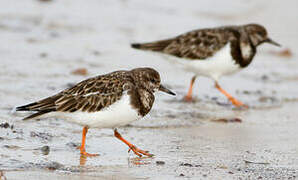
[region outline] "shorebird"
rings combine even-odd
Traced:
[[[258,46],[264,43],[269,43],[280,47],[280,45],[268,37],[265,27],[258,24],[245,24],[247,25],[235,26],[227,26],[194,30],[172,38],[146,43],[137,43],[131,44],[132,47],[137,49],[153,51],[161,53],[170,59],[179,64],[188,71],[195,73],[191,80],[190,86],[187,94],[184,99],[187,101],[192,101],[192,88],[197,76],[203,76],[211,78],[215,81],[215,87],[222,93],[236,106],[247,106],[232,96],[220,87],[218,81],[221,76],[235,73],[248,66],[252,61],[257,51]]]
[[[36,113],[24,118],[25,120],[48,117],[55,117],[63,119],[72,123],[75,123],[83,126],[82,139],[80,150],[80,154],[87,156],[96,156],[99,154],[90,154],[85,151],[85,144],[86,136],[89,128],[113,128],[115,137],[124,142],[136,155],[140,156],[144,155],[149,156],[153,156],[149,152],[140,149],[123,138],[117,130],[116,128],[140,119],[150,112],[154,102],[154,93],[158,91],[162,91],[169,94],[174,95],[174,93],[162,85],[159,73],[155,70],[151,68],[137,68],[130,71],[117,71],[107,74],[94,77],[83,81],[71,87],[45,99],[22,106],[16,108],[16,111],[32,111]]]

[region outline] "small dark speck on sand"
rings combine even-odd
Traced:
[[[93,55],[98,56],[101,54],[99,51],[95,50],[93,51]]]
[[[44,168],[51,170],[61,169],[63,166],[63,165],[57,162],[52,162],[45,164]]]
[[[49,34],[51,38],[57,38],[61,35],[57,32],[52,32]],[[52,1],[50,0],[49,0],[47,1]]]
[[[266,75],[262,75],[261,78],[261,80],[265,81],[269,80],[269,77]]]
[[[42,58],[45,58],[49,55],[47,53],[43,52],[38,55]]]
[[[24,166],[24,168],[36,168],[47,169],[52,170],[63,169],[64,167],[63,165],[57,162],[51,161],[53,162],[37,163],[30,163],[26,166],[28,167]]]
[[[34,38],[29,38],[25,40],[29,43],[34,43],[38,42],[38,40]]]
[[[42,169],[55,170],[59,169],[61,170],[65,169],[65,166],[64,165],[54,161],[50,161],[48,162],[34,163],[30,162],[23,165],[21,168],[25,169],[29,169],[33,168],[35,169],[37,168]]]
[[[173,114],[169,114],[165,116],[172,119],[173,119],[177,118],[177,116]]]
[[[271,163],[265,162],[256,162],[245,160],[243,161],[247,164],[258,164],[267,165]]]
[[[79,144],[72,142],[70,142],[65,145],[71,148],[76,148],[80,146]]]
[[[182,163],[178,165],[180,166],[193,167],[202,167],[202,165],[196,164],[198,165],[194,165],[189,163]]]
[[[262,93],[262,91],[261,90],[251,91],[247,90],[243,90],[242,93],[248,95],[261,95]],[[240,94],[240,91],[238,91],[238,94]]]
[[[8,124],[10,123],[4,122],[6,123],[1,123],[0,126],[2,128],[6,128],[4,129],[9,128],[13,129],[13,125]]]
[[[36,137],[40,138],[44,140],[48,140],[47,141],[51,140],[53,136],[51,134],[47,133],[35,132],[31,131],[30,133],[30,137]]]
[[[178,166],[182,166],[193,167],[193,165],[189,163],[182,163]]]
[[[48,155],[50,151],[50,147],[48,146],[43,146],[41,149],[41,150],[44,155]]]
[[[16,150],[21,148],[21,147],[14,145],[5,145],[2,147],[8,148],[6,149]]]
[[[156,161],[156,164],[159,165],[164,165],[166,163],[163,161]]]
[[[272,103],[277,101],[278,100],[274,97],[267,96],[263,96],[259,98],[259,102],[271,102]]]
[[[242,120],[239,118],[233,118],[229,119],[222,118],[220,119],[211,120],[214,122],[223,123],[242,123]]]
[[[13,130],[12,133],[23,134],[23,130],[21,129],[17,129],[19,130]]]

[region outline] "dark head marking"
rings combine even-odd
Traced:
[[[250,40],[255,47],[265,42],[278,46],[280,46],[280,45],[269,38],[266,30],[265,27],[262,26],[258,24],[249,24],[244,26],[246,32],[247,32],[250,39]]]
[[[137,86],[141,86],[140,87],[145,89],[150,92],[153,93],[159,90],[167,93],[172,95],[176,95],[168,89],[164,87],[161,83],[161,81],[159,73],[155,70],[151,68],[137,68],[130,71],[134,74],[136,83],[137,83]]]

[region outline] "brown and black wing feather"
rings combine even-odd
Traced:
[[[87,96],[81,95],[72,96],[74,95],[67,95],[62,97],[55,102],[56,106],[56,111],[63,112],[74,112],[78,111],[85,112],[94,112],[102,110],[102,109],[107,107],[114,103],[121,98],[123,92],[121,91],[120,91],[108,94],[92,94]]]
[[[17,111],[33,111],[37,112],[23,119],[25,120],[30,119],[51,112],[55,111],[64,112],[76,112],[74,111],[92,112],[99,111],[104,108],[107,107],[115,102],[120,99],[124,90],[130,90],[132,83],[131,77],[128,71],[118,71],[112,73],[88,79],[81,82],[77,84],[71,88],[65,90],[55,95],[33,103],[27,105],[21,106],[16,108]]]
[[[205,59],[212,56],[229,42],[231,36],[228,35],[233,28],[225,27],[219,27],[221,28],[195,30],[181,35],[171,39],[163,40],[154,42],[139,44],[132,44],[131,46],[137,49],[155,51],[175,56],[189,59],[194,60],[194,59],[199,60]]]

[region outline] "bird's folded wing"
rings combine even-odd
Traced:
[[[132,44],[132,48],[147,50],[155,51],[164,53],[179,57],[190,59],[205,59],[210,57],[227,44],[228,40],[225,36],[219,36],[218,31],[213,31],[209,29],[200,29],[202,30],[197,30],[189,32],[185,34],[176,37],[176,38],[141,44]]]
[[[30,116],[24,119],[29,119],[46,113],[55,111],[70,112],[80,111],[89,112],[93,112],[98,111],[109,106],[114,103],[121,98],[122,94],[131,87],[131,83],[123,79],[118,82],[112,82],[113,79],[116,80],[119,78],[113,76],[113,74],[109,74],[104,76],[99,76],[92,78],[88,79],[77,84],[71,88],[65,90],[55,95],[41,100],[33,103],[28,104],[23,106],[17,107],[16,111],[37,111],[37,113]]]
[[[113,93],[105,94],[103,94],[95,93],[83,95],[65,95],[59,99],[55,102],[56,111],[65,112],[74,112],[78,111],[87,112],[94,112],[99,111],[109,106],[114,103],[121,98],[122,94],[122,91],[121,91]]]

